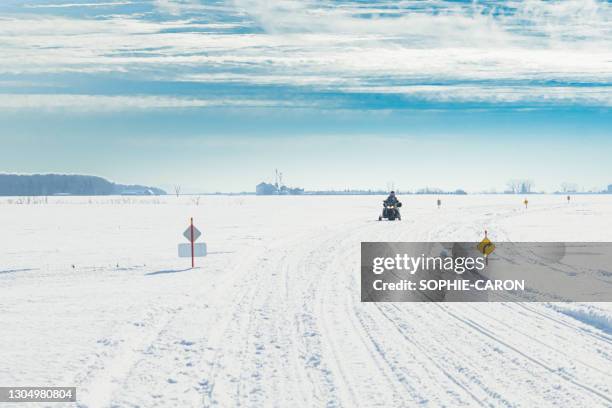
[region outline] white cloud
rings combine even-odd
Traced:
[[[415,86],[377,87],[352,87],[344,90],[348,92],[371,93],[385,93],[402,95],[417,101],[423,101],[449,103],[480,103],[495,104],[499,103],[508,104],[524,103],[535,104],[547,104],[551,103],[565,105],[601,106],[612,107],[612,94],[608,87],[589,87],[585,89],[574,87],[494,86],[470,86],[461,85],[457,86]]]
[[[275,107],[279,106],[290,107],[307,107],[303,104],[288,102],[251,99],[209,99],[163,96],[126,96],[92,95],[58,94],[16,94],[0,93],[0,109],[12,110],[33,109],[62,110],[87,112],[88,111],[118,111],[152,109],[168,109],[210,107],[225,107],[229,106],[242,107]]]
[[[47,4],[25,4],[23,7],[27,9],[43,9],[64,8],[87,7],[99,7],[120,6],[124,5],[135,4],[130,1],[117,1],[115,2],[108,2],[86,3],[69,3]]]
[[[568,84],[560,89],[532,93],[551,103],[571,101],[571,92],[574,100],[609,105],[606,98],[596,96],[612,78],[612,5],[606,1],[588,0],[511,0],[496,6],[483,5],[479,2],[459,3],[440,0],[427,2],[403,1],[372,4],[284,0],[233,0],[225,6],[211,6],[195,0],[155,0],[157,9],[174,16],[163,21],[152,20],[145,15],[115,15],[89,19],[26,14],[0,17],[0,73],[25,74],[68,72],[115,72],[137,74],[146,80],[220,82],[307,87],[327,90],[372,92],[407,89],[411,86],[438,83],[461,90],[466,99],[479,97],[477,93],[465,90],[482,88],[481,94],[489,95],[491,89],[510,89],[516,83],[516,95],[529,100],[530,93],[517,90],[548,88],[552,82]],[[442,93],[428,92],[429,97],[445,98]],[[573,86],[577,81],[591,86]],[[264,30],[246,30],[258,26]]]
[[[198,0],[154,0],[153,2],[155,6],[159,11],[173,15],[179,15],[187,11],[192,11],[199,10],[203,9],[203,8]]]

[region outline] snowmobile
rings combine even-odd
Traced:
[[[379,221],[386,219],[390,221],[394,221],[396,219],[401,221],[401,215],[399,209],[402,205],[401,202],[398,201],[394,203],[390,203],[385,200],[383,203],[383,208],[382,215],[379,216]]]

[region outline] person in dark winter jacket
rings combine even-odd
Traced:
[[[389,195],[385,201],[384,200],[385,204],[390,205],[396,205],[399,201],[396,196],[394,191],[391,191]]]

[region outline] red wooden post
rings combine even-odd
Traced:
[[[192,268],[194,268],[194,235],[193,216],[190,220],[190,231],[191,251],[191,260]]]

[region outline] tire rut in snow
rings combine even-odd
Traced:
[[[604,393],[597,390],[572,378],[566,374],[559,371],[551,367],[537,358],[529,355],[526,352],[522,351],[506,342],[499,339],[491,332],[469,318],[464,319],[447,310],[445,311],[454,318],[464,323],[469,326],[477,332],[489,338],[533,363],[543,368],[549,372],[582,389],[605,401],[609,404],[612,404],[612,397],[605,395]]]

